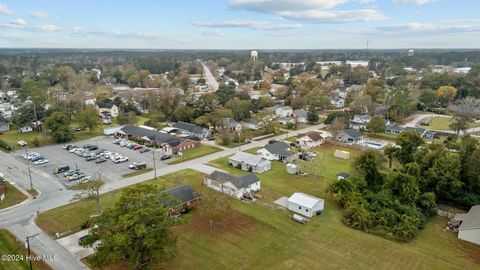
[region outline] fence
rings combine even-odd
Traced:
[[[455,215],[455,213],[453,213],[439,209],[437,209],[437,215],[443,217],[450,219],[454,217]]]

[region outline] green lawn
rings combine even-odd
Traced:
[[[27,199],[27,196],[20,191],[15,187],[9,183],[10,182],[5,181],[6,190],[5,195],[5,199],[2,201],[0,201],[0,209],[3,209],[17,204],[22,202]]]
[[[0,229],[0,255],[23,255],[23,260],[16,262],[10,262],[6,259],[0,260],[0,270],[28,270],[29,268],[28,260],[25,257],[28,253],[24,246],[21,243],[17,242],[15,237],[8,231],[4,229]],[[49,266],[42,262],[33,262],[33,269],[44,270],[51,269]]]
[[[222,151],[222,149],[217,147],[204,144],[203,144],[198,148],[193,149],[183,152],[183,157],[179,156],[176,156],[176,159],[171,162],[168,163],[170,164],[177,164],[186,161],[194,159],[211,154],[217,152]]]
[[[253,203],[247,203],[232,199],[232,212],[229,216],[230,220],[226,228],[221,227],[214,229],[209,228],[208,220],[202,218],[199,209],[192,211],[190,223],[176,228],[174,232],[178,235],[177,256],[161,269],[318,269],[475,269],[480,268],[480,247],[458,240],[455,233],[443,231],[447,220],[437,217],[433,218],[414,240],[408,243],[399,243],[347,227],[342,222],[341,210],[325,190],[330,182],[335,181],[337,172],[350,172],[350,161],[333,158],[333,152],[337,149],[351,152],[352,158],[360,153],[354,150],[327,145],[323,145],[314,151],[322,155],[325,168],[324,178],[316,185],[310,176],[286,175],[284,163],[273,162],[271,171],[257,175],[262,181],[261,199]],[[95,210],[94,201],[77,203],[48,211],[40,215],[36,222],[50,234],[58,230],[80,225]],[[315,217],[306,225],[301,225],[292,221],[289,212],[273,203],[277,198],[290,195],[294,192],[303,192],[326,199],[325,210],[321,216]],[[201,191],[202,174],[190,170],[186,170],[165,176],[153,182],[169,186],[180,183],[190,183],[197,191]],[[227,165],[227,158],[214,160],[210,164],[235,174],[244,174],[245,172]],[[104,194],[103,205],[111,205],[118,197],[119,191]],[[110,269],[128,269],[122,267]]]
[[[436,117],[432,118],[427,118],[423,121],[430,123],[430,125],[424,128],[427,128],[433,130],[451,130],[449,126],[451,122],[452,118],[442,117]],[[480,123],[470,123],[469,126],[469,128],[473,128],[480,127]]]
[[[128,178],[136,176],[149,172],[153,170],[153,168],[144,168],[146,169],[136,170],[122,175],[123,178]]]

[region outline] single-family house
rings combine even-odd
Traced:
[[[476,205],[471,207],[467,214],[457,214],[454,218],[454,220],[460,221],[460,225],[458,229],[458,238],[475,244],[480,245],[480,205]]]
[[[341,108],[345,107],[345,99],[340,97],[335,97],[330,100],[331,105],[337,108]]]
[[[208,175],[204,178],[204,182],[208,187],[238,199],[242,199],[249,194],[259,191],[261,187],[261,183],[259,178],[255,174],[251,173],[246,174],[241,176],[236,176],[223,172],[219,171],[215,171]]]
[[[96,104],[96,108],[99,115],[103,117],[106,116],[114,117],[118,117],[119,111],[119,109],[117,105],[112,101],[108,101],[104,102],[100,101],[97,101]]]
[[[0,132],[5,132],[10,130],[10,122],[4,118],[0,116]]]
[[[285,125],[289,124],[287,123],[291,123],[294,124],[295,123],[295,119],[291,117],[279,117],[278,119],[280,124]]]
[[[293,109],[289,106],[282,106],[275,109],[275,115],[278,117],[289,117],[293,115]]]
[[[25,133],[32,132],[33,130],[33,129],[32,125],[26,125],[22,127],[19,130],[20,133]]]
[[[160,149],[164,153],[169,155],[178,153],[194,149],[200,147],[201,145],[200,139],[194,137],[180,138],[167,133],[159,132],[158,131],[145,128],[137,127],[129,125],[126,125],[119,130],[115,132],[114,136],[117,138],[126,138],[134,140],[145,144],[154,146]]]
[[[223,125],[224,129],[228,129],[227,130],[236,132],[240,132],[242,131],[242,127],[241,123],[237,122],[235,119],[231,118],[225,118],[223,121]]]
[[[275,160],[287,163],[289,163],[297,159],[298,158],[298,154],[289,150],[290,145],[288,143],[280,141],[278,141],[273,143],[269,144],[262,148],[258,150],[257,149],[257,154],[266,159],[272,161],[270,160]]]
[[[418,133],[421,137],[425,137],[425,135],[427,132],[427,130],[423,128],[413,127],[405,127],[405,131],[414,131]]]
[[[247,153],[243,152],[238,152],[229,158],[229,165],[233,166],[242,170],[247,171],[259,173],[265,172],[271,169],[271,162],[268,160],[260,156]]]
[[[306,123],[308,122],[307,117],[308,112],[305,110],[303,109],[293,110],[293,117],[297,123]]]
[[[341,142],[346,143],[357,143],[362,140],[363,140],[363,136],[358,130],[349,128],[351,129],[347,129],[343,132],[338,133],[336,139]]]
[[[354,118],[349,121],[350,127],[350,128],[358,130],[366,130],[366,128],[371,118],[369,115],[355,115]]]
[[[295,193],[287,199],[287,208],[292,211],[301,215],[308,217],[312,217],[315,215],[320,215],[324,208],[324,200],[304,193],[297,192]]]
[[[178,129],[179,131],[189,135],[189,136],[193,136],[197,137],[201,139],[205,139],[210,138],[212,134],[210,129],[195,125],[195,124],[188,123],[179,121],[173,124],[173,127]]]
[[[254,119],[245,119],[240,122],[242,126],[242,128],[246,129],[255,130],[259,129],[260,127],[260,125],[258,121]]]
[[[194,190],[192,186],[188,185],[180,185],[164,191],[162,192],[169,195],[176,200],[177,204],[173,206],[170,201],[164,201],[164,206],[170,206],[169,214],[172,216],[176,216],[181,214],[195,207],[199,203],[200,199],[200,195]]]
[[[337,175],[337,179],[338,181],[343,180],[345,180],[349,178],[350,176],[350,174],[343,172],[338,174]]]
[[[404,132],[405,128],[397,125],[386,125],[385,128],[385,133],[394,134],[400,134],[403,130]]]
[[[308,149],[313,148],[319,146],[324,143],[324,139],[320,134],[320,133],[312,131],[304,134],[299,134],[297,137],[296,142],[299,147],[303,149]]]

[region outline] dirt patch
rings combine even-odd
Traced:
[[[185,232],[189,232],[193,231],[204,234],[208,235],[231,234],[241,234],[255,227],[257,221],[253,218],[242,214],[237,212],[231,212],[227,214],[224,218],[224,220],[211,223],[210,218],[204,215],[199,210],[191,212],[190,220],[188,224],[180,226],[174,229],[175,234],[180,235]]]

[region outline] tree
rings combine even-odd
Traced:
[[[347,125],[346,124],[342,118],[335,118],[331,124],[330,123],[329,130],[331,131],[334,138],[341,132],[342,132],[346,129]]]
[[[100,213],[101,212],[100,199],[100,190],[104,185],[106,183],[101,180],[93,180],[91,181],[86,183],[82,185],[82,189],[85,193],[86,194],[79,193],[75,194],[73,198],[73,200],[95,200],[98,212]]]
[[[317,123],[319,121],[319,117],[317,113],[315,111],[311,110],[310,109],[307,113],[307,119],[308,123]]]
[[[478,191],[480,188],[480,149],[477,149],[470,157],[468,160],[466,167],[466,174],[468,182],[467,182],[469,190],[474,191]]]
[[[192,108],[188,106],[182,106],[178,108],[177,109],[174,113],[175,119],[178,121],[189,122],[193,121],[194,117],[195,117],[194,112]]]
[[[79,114],[77,118],[80,124],[83,128],[88,128],[90,133],[92,133],[94,129],[100,126],[101,122],[99,117],[94,106],[87,106],[84,111],[83,111]]]
[[[454,131],[458,137],[460,131],[464,131],[468,129],[469,123],[469,119],[466,117],[462,115],[455,115],[452,119],[448,127]]]
[[[224,105],[232,98],[235,96],[235,87],[230,85],[226,85],[222,84],[223,85],[220,85],[218,90],[215,92],[216,94],[219,98],[221,104]]]
[[[436,91],[435,91],[431,89],[425,89],[423,90],[422,90],[419,97],[419,101],[424,105],[426,109],[430,109],[436,105],[438,100],[437,94]]]
[[[438,88],[436,92],[439,100],[443,105],[445,105],[453,101],[455,98],[457,94],[457,90],[455,87],[451,86],[442,86]]]
[[[396,157],[400,163],[405,164],[409,163],[413,161],[415,152],[420,146],[424,144],[423,138],[415,131],[407,131],[400,133],[396,140],[396,144],[400,146],[396,151]]]
[[[406,204],[411,204],[416,205],[417,202],[420,196],[420,191],[416,177],[404,173],[394,172],[389,176],[388,180],[387,185],[392,195],[399,199],[401,203]]]
[[[355,172],[362,176],[364,183],[370,190],[375,191],[379,191],[384,183],[384,177],[380,172],[379,168],[382,162],[380,156],[373,150],[367,150],[360,155],[354,162],[353,165],[355,169]]]
[[[383,117],[377,115],[372,117],[366,127],[370,132],[376,133],[383,132],[385,129],[385,121]]]
[[[55,112],[45,120],[45,126],[49,129],[54,141],[58,143],[67,142],[73,139],[72,133],[70,129],[70,120],[67,115],[61,112]]]
[[[169,209],[165,204],[176,205],[172,197],[161,192],[156,185],[147,185],[143,184],[126,189],[112,208],[108,208],[99,216],[94,219],[95,226],[91,228],[91,235],[86,239],[85,244],[91,246],[97,241],[96,252],[92,258],[92,263],[97,267],[104,267],[110,264],[126,260],[137,269],[148,269],[165,259],[174,255],[174,250],[177,238],[173,235],[171,228],[180,221],[169,216]]]
[[[397,148],[389,144],[383,150],[385,155],[388,159],[389,163],[389,168],[392,168],[392,164],[393,158],[394,158],[396,154],[396,150]]]
[[[225,108],[229,109],[232,111],[233,117],[235,120],[240,121],[249,118],[251,114],[250,102],[247,100],[242,100],[236,97],[227,102],[225,105]]]
[[[223,192],[225,187],[222,184],[222,192],[217,191],[212,189],[208,187],[204,184],[202,184],[202,199],[201,212],[209,218],[210,227],[215,228],[216,223],[221,223],[225,227],[227,226],[227,222],[226,218],[231,209],[230,202],[230,198]]]

